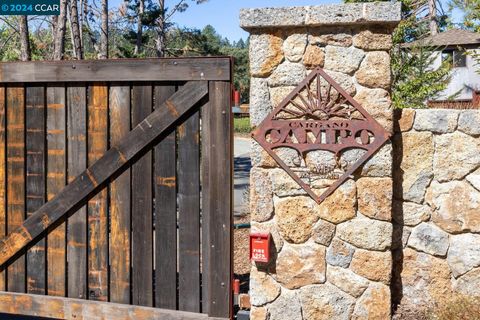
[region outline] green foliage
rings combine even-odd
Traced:
[[[15,47],[12,42],[13,42],[9,34],[8,29],[7,31],[5,27],[1,28],[0,26],[0,43],[1,41],[0,48],[0,61],[8,61],[17,60],[19,57],[19,52],[16,52]]]
[[[406,48],[401,45],[421,39],[429,35],[428,19],[425,19],[426,10],[428,14],[428,0],[401,0],[402,6],[402,20],[393,33],[393,42],[394,46],[391,52],[392,84],[392,100],[395,108],[424,108],[426,100],[433,98],[440,92],[446,88],[448,84],[451,65],[450,61],[445,61],[436,69],[431,66],[436,57],[435,48],[431,48],[418,46]],[[438,13],[437,20],[440,30],[445,29],[448,18],[443,14]],[[345,2],[374,2],[369,0],[345,0]]]
[[[451,0],[449,4],[450,10],[457,9],[463,12],[463,22],[461,26],[468,30],[476,32],[480,32],[480,0]],[[477,73],[480,73],[480,54],[473,50],[466,53],[471,55],[476,62],[477,69]]]
[[[236,89],[240,91],[241,99],[242,103],[245,103],[249,101],[249,94],[250,82],[249,67],[248,48],[244,48],[235,46],[226,46],[221,48],[220,53],[223,55],[233,56],[234,60],[234,85]]]
[[[449,4],[450,10],[452,10],[455,8],[463,12],[463,27],[472,31],[480,32],[480,0],[451,0]]]
[[[426,46],[418,45],[408,48],[403,48],[402,44],[407,43],[424,38],[429,35],[428,20],[424,19],[418,15],[428,5],[427,1],[402,0],[402,12],[403,18],[393,33],[393,39],[394,47],[391,52],[392,80],[392,99],[395,108],[424,108],[426,100],[433,98],[440,92],[446,88],[450,80],[451,61],[443,61],[439,67],[433,69],[434,61],[442,48],[434,48]],[[440,31],[446,27],[446,18],[443,14],[438,21]]]
[[[140,0],[126,0],[121,3],[119,8],[110,11],[108,18],[108,57],[113,58],[137,58],[156,57],[158,53],[158,48],[163,48],[161,53],[168,57],[201,56],[213,56],[226,55],[234,58],[234,87],[241,92],[241,102],[248,102],[249,88],[249,80],[248,44],[241,38],[237,43],[233,43],[216,32],[213,26],[208,25],[201,30],[175,26],[170,19],[177,12],[182,12],[188,9],[189,5],[207,2],[209,0],[174,0],[171,8],[161,6],[157,0],[143,0],[144,8],[140,11]],[[54,47],[54,36],[53,32],[54,20],[50,17],[39,17],[29,16],[30,42],[32,60],[52,60]],[[83,53],[84,59],[98,59],[100,39],[100,17],[95,3],[91,0],[85,0],[81,13],[83,18],[81,21]],[[20,59],[20,45],[18,27],[18,17],[12,16],[0,17],[0,61],[11,61]],[[73,59],[72,33],[70,29],[71,22],[67,20],[67,28],[63,41],[65,46],[64,59]],[[139,19],[141,23],[141,44],[137,53],[136,48]]]
[[[42,60],[46,57],[51,57],[53,49],[49,44],[53,42],[53,36],[50,30],[46,29],[37,29],[30,34],[30,44],[31,48],[32,60]],[[68,43],[66,49],[71,49],[71,45]]]
[[[422,108],[426,99],[434,97],[439,92],[445,89],[448,84],[451,67],[451,61],[444,61],[440,67],[435,69],[430,68],[436,57],[436,53],[431,49],[424,47],[414,47],[407,51],[399,50],[396,54],[392,54],[392,69],[394,78],[392,92],[392,100],[395,107],[400,108]]]
[[[225,55],[234,57],[234,87],[241,92],[242,102],[248,102],[249,83],[248,44],[242,39],[233,44],[227,39],[221,36],[212,26],[208,25],[202,30],[176,27],[170,25],[165,34],[166,56],[174,57],[187,56],[214,56]],[[115,12],[111,14],[109,26],[109,58],[131,58],[156,57],[155,41],[158,35],[154,29],[147,26],[142,37],[143,50],[138,54],[134,54],[136,34],[129,21],[129,16],[122,16],[120,12]],[[19,36],[15,29],[17,22],[15,17],[5,17],[0,22],[0,61],[10,61],[19,60],[20,53]],[[52,28],[30,23],[33,27],[30,33],[30,40],[32,55],[32,60],[51,60],[53,55],[53,39]],[[97,59],[98,40],[100,36],[99,31],[95,26],[96,21],[93,17],[89,17],[89,23],[84,24],[83,33],[84,59]],[[65,35],[65,59],[72,59],[73,52],[70,29],[68,23]],[[154,9],[150,8],[148,17],[144,19],[144,23],[151,23]]]
[[[238,117],[234,118],[234,132],[237,133],[243,134],[247,134],[251,132],[250,120],[251,119],[247,117],[237,118]]]
[[[119,10],[119,16],[124,17],[118,21],[122,24],[124,39],[117,41],[118,49],[118,53],[125,57],[147,57],[156,56],[156,37],[160,34],[167,35],[172,29],[176,29],[171,21],[172,16],[178,12],[183,12],[187,10],[191,4],[202,4],[209,0],[176,0],[174,5],[170,8],[160,6],[158,0],[143,0],[144,8],[141,14],[139,0],[125,0]],[[137,23],[140,18],[143,28],[141,52],[134,54],[134,50],[137,36]],[[192,34],[185,30],[182,34],[191,39]],[[174,47],[173,51],[177,50],[181,51],[183,48]],[[174,52],[173,55],[178,55],[178,52]]]
[[[14,61],[20,59],[20,44],[18,32],[16,32],[18,23],[18,16],[4,16],[0,22],[0,61]],[[51,57],[53,50],[52,46],[50,45],[53,41],[53,37],[50,29],[42,28],[35,28],[30,34],[30,46],[31,48],[32,60],[39,60],[48,59]]]
[[[167,42],[167,53],[171,56],[216,56],[220,55],[231,56],[234,58],[234,85],[236,89],[240,91],[242,102],[248,102],[250,81],[249,70],[248,45],[241,39],[236,43],[231,44],[229,40],[220,36],[212,26],[208,25],[202,30],[182,28],[184,29],[173,28],[166,34]]]
[[[8,16],[3,19],[3,24],[0,24],[0,61],[7,61],[18,60],[20,56],[19,46],[20,48],[18,33],[14,32],[12,27],[17,24],[15,16]]]
[[[479,51],[472,50],[468,50],[470,51],[466,51],[466,54],[471,56],[474,59],[476,68],[476,73],[479,73],[480,75],[480,53],[477,52]]]
[[[189,8],[189,4],[187,1],[183,0],[179,2],[178,2],[174,9],[180,11],[178,12],[183,12]],[[190,1],[197,4],[201,4],[208,1],[209,0],[192,0]]]

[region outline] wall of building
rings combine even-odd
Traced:
[[[310,198],[284,170],[280,169],[273,159],[255,143],[252,149],[251,192],[251,210],[252,232],[263,231],[270,232],[274,241],[274,256],[270,264],[253,264],[250,277],[251,319],[386,319],[390,318],[391,302],[390,285],[391,281],[393,228],[391,219],[393,191],[392,186],[392,146],[389,142],[354,176],[348,180],[320,205]],[[250,44],[251,87],[250,110],[252,125],[257,126],[273,108],[299,84],[309,72],[317,66],[321,67],[350,94],[389,131],[393,132],[393,116],[390,94],[391,73],[389,51],[392,45],[391,32],[400,18],[400,4],[382,3],[371,3],[291,8],[244,9],[241,14],[241,25],[251,33]],[[278,156],[286,163],[303,161],[294,149],[279,150]],[[331,160],[328,153],[314,151],[306,157],[306,162],[321,163]]]
[[[466,55],[466,67],[458,67],[452,68],[450,81],[447,88],[439,93],[436,99],[440,100],[447,99],[455,95],[455,99],[472,99],[472,88],[478,90],[480,89],[480,74],[478,73],[479,67],[476,61],[471,55]],[[439,68],[442,62],[441,52],[437,52],[432,68]],[[477,49],[472,51],[478,54],[480,50]]]
[[[480,110],[448,110],[436,109],[420,110],[404,109],[397,113],[395,124],[396,132],[393,141],[393,171],[394,193],[393,218],[393,303],[400,303],[412,309],[420,309],[443,303],[456,294],[480,296],[480,122]]]

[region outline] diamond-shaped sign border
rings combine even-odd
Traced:
[[[283,169],[307,192],[307,194],[319,204],[325,200],[330,195],[344,182],[363,164],[388,141],[390,137],[390,133],[385,130],[364,108],[321,68],[317,67],[289,94],[285,97],[275,109],[267,115],[267,116],[257,127],[252,133],[252,137],[280,166]],[[291,100],[305,88],[314,78],[319,76],[322,77],[358,111],[365,117],[365,121],[371,126],[370,128],[375,134],[374,139],[366,153],[349,168],[346,172],[327,188],[322,194],[318,195],[289,168],[267,144],[264,138],[260,138],[259,129],[265,123],[275,121],[283,121],[281,120],[273,120],[273,117],[289,104]],[[322,150],[321,147],[315,150]]]

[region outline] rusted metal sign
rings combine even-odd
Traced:
[[[355,170],[369,159],[389,138],[388,132],[357,102],[336,82],[321,68],[317,68],[310,73],[266,118],[252,133],[253,137],[268,153],[316,202],[320,203],[352,175]]]

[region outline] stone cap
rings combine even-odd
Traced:
[[[348,25],[385,24],[395,26],[401,19],[401,2],[371,2],[369,3],[358,3],[338,4],[296,7],[258,8],[240,10],[240,26],[247,31],[260,28],[281,27],[318,26]]]

